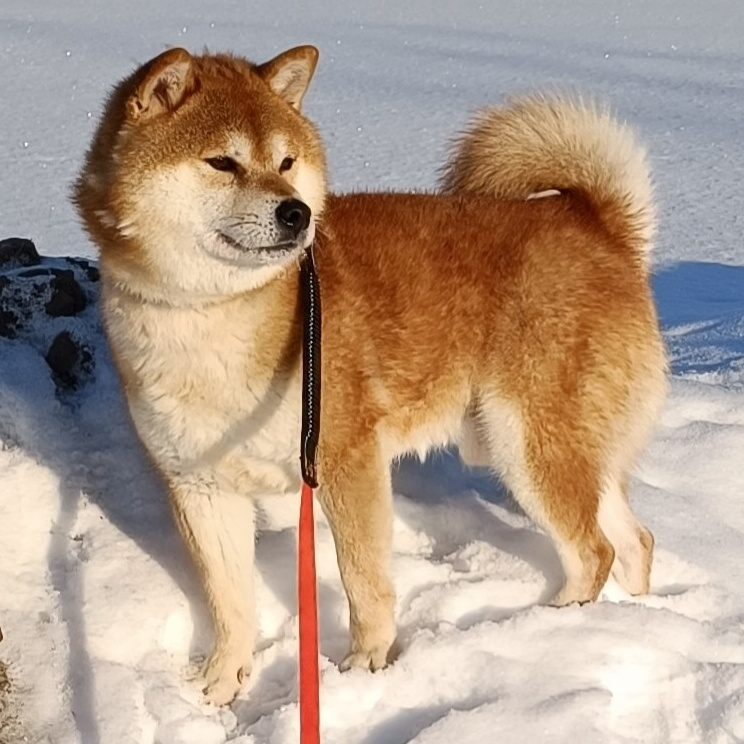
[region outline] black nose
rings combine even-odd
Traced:
[[[303,202],[295,198],[282,201],[277,207],[275,213],[279,223],[290,230],[294,238],[298,238],[298,234],[309,227],[311,215],[311,209]]]

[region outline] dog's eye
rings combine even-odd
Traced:
[[[279,174],[289,171],[294,165],[295,159],[290,157],[285,157],[281,163],[279,167]]]
[[[204,161],[213,168],[219,171],[236,173],[238,170],[238,165],[236,161],[231,158],[224,156],[217,156],[219,157],[207,158]]]

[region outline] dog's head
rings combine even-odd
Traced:
[[[326,184],[323,148],[315,127],[301,114],[300,105],[315,68],[318,52],[312,46],[294,48],[259,66],[240,58],[228,55],[193,56],[183,49],[171,49],[147,63],[113,90],[74,192],[74,199],[89,232],[101,248],[103,268],[113,280],[143,294],[188,302],[246,291],[266,283],[296,259],[299,252],[311,243],[325,196]]]

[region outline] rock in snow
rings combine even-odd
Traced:
[[[97,267],[88,260],[72,258],[47,258],[39,255],[32,241],[19,238],[10,238],[0,242],[0,336],[31,346],[45,357],[56,385],[61,389],[75,389],[90,376],[95,364],[91,331],[97,334],[97,329],[83,318],[84,310],[97,302],[99,275]]]
[[[32,241],[24,238],[8,238],[0,241],[0,270],[7,270],[38,265],[41,260]]]

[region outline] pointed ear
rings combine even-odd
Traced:
[[[140,70],[138,83],[134,93],[129,98],[126,105],[128,118],[133,121],[144,121],[178,108],[194,88],[194,73],[191,55],[183,48],[174,48],[163,53],[149,62]]]
[[[290,49],[256,68],[257,74],[262,77],[272,90],[292,106],[299,109],[304,95],[307,89],[316,67],[319,53],[316,47],[308,45]]]

